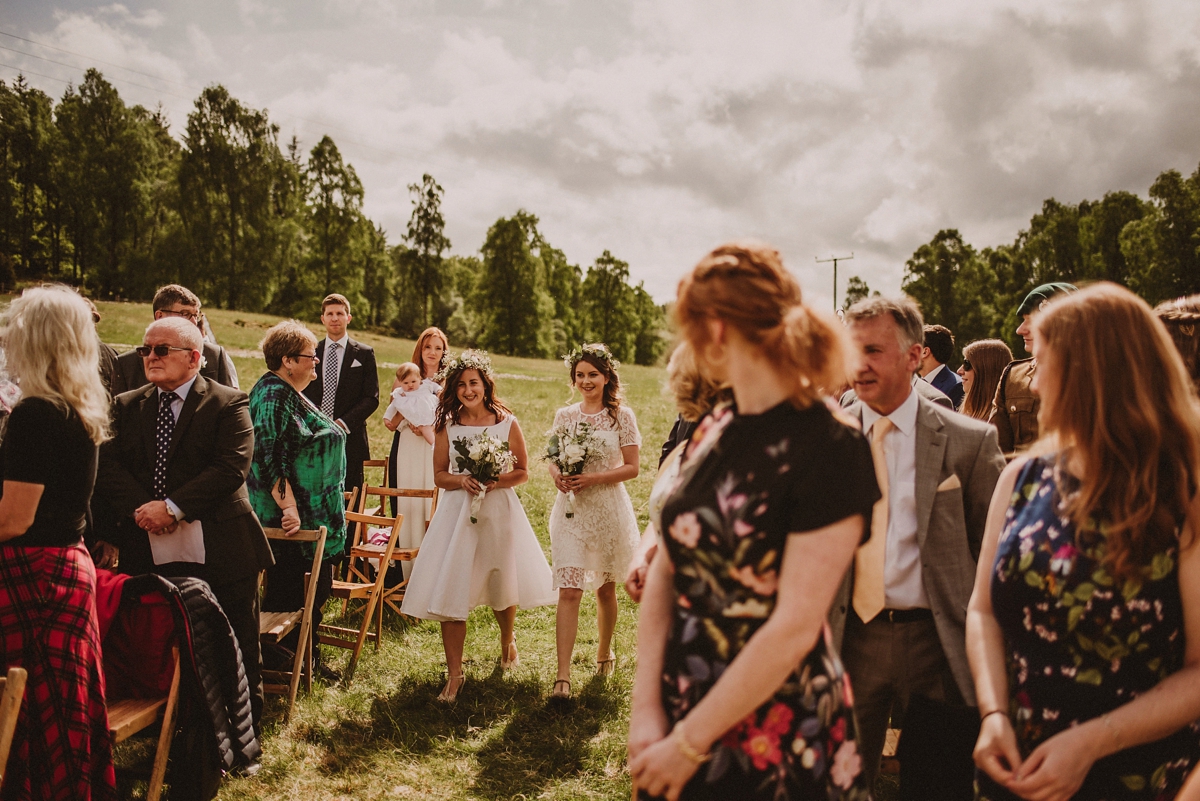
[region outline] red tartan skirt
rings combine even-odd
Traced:
[[[28,672],[26,690],[0,795],[6,801],[21,799],[77,801],[117,799],[105,697],[105,689],[95,597],[95,567],[83,545],[60,548],[26,548],[0,544],[0,669],[18,665]]]

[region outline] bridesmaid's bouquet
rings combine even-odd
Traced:
[[[511,451],[508,443],[499,439],[485,431],[474,436],[455,439],[454,448],[458,455],[455,458],[457,468],[461,471],[469,474],[481,484],[486,484],[497,479],[501,474],[515,465],[516,455]],[[472,524],[477,523],[477,514],[487,489],[483,489],[472,497],[470,511]]]
[[[592,425],[584,421],[557,426],[550,433],[547,448],[544,458],[557,466],[563,476],[576,476],[583,472],[587,460],[601,451],[601,444],[594,434]],[[575,507],[574,491],[567,493],[565,505],[565,517],[569,519],[574,517]]]

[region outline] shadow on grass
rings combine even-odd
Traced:
[[[483,798],[506,799],[518,797],[536,797],[545,786],[583,770],[590,742],[600,731],[604,722],[619,714],[620,705],[613,688],[602,678],[596,676],[583,689],[579,696],[567,702],[548,703],[538,694],[534,701],[517,710],[501,735],[491,739],[478,753],[479,770],[473,790]]]

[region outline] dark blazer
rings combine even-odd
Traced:
[[[930,384],[949,397],[953,403],[955,410],[959,409],[964,397],[965,391],[961,377],[944,365]]]
[[[143,359],[132,350],[118,356],[112,378],[111,395],[116,396],[125,392],[143,387],[149,383],[145,376]],[[220,346],[204,341],[202,351],[202,364],[200,375],[209,380],[228,387],[237,388],[233,378],[229,372],[227,359],[224,349]]]
[[[119,357],[115,349],[101,340],[98,344],[99,354],[99,371],[104,386],[110,397],[114,394],[112,385],[118,370],[117,364]]]
[[[959,689],[968,706],[975,706],[974,688],[965,649],[965,621],[967,604],[972,592],[987,512],[995,486],[1005,465],[994,426],[953,412],[919,395],[916,431],[915,496],[923,581],[942,646]],[[852,595],[853,566],[833,603],[829,620],[839,651]],[[861,420],[862,404],[858,401],[845,410]]]
[[[371,347],[347,337],[345,352],[342,357],[333,415],[334,419],[341,419],[349,429],[346,442],[346,489],[361,486],[363,479],[362,461],[370,459],[366,422],[379,405],[379,382],[374,351]],[[319,361],[316,368],[316,377],[302,393],[320,409],[324,386],[324,356],[327,339],[323,338],[318,344],[316,352]]]
[[[134,575],[148,572],[179,576],[195,576],[217,585],[246,578],[273,564],[272,553],[261,526],[250,505],[245,484],[255,447],[247,394],[198,376],[184,401],[167,456],[167,497],[180,508],[186,520],[202,522],[207,564],[180,563],[154,566],[147,533],[132,520],[135,509],[153,499],[152,480],[156,454],[157,390],[153,384],[121,394],[114,399],[112,439],[102,445],[95,494],[104,496],[119,518],[116,544],[121,550],[120,571]]]

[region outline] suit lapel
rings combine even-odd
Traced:
[[[931,407],[931,403],[918,395],[918,408],[915,449],[915,497],[918,528],[918,546],[924,548],[935,495],[939,481],[948,437],[942,432],[943,424]]]
[[[156,430],[157,426],[158,400],[157,388],[151,383],[145,387],[140,402],[140,430],[142,442],[147,460],[152,470],[157,458]]]
[[[342,387],[348,376],[351,365],[356,357],[357,345],[353,340],[347,337],[345,347],[343,352],[338,384],[339,389]]]
[[[174,427],[166,459],[169,463],[187,427],[194,416],[197,407],[207,390],[207,380],[202,375],[198,375],[184,402],[178,419]]]

